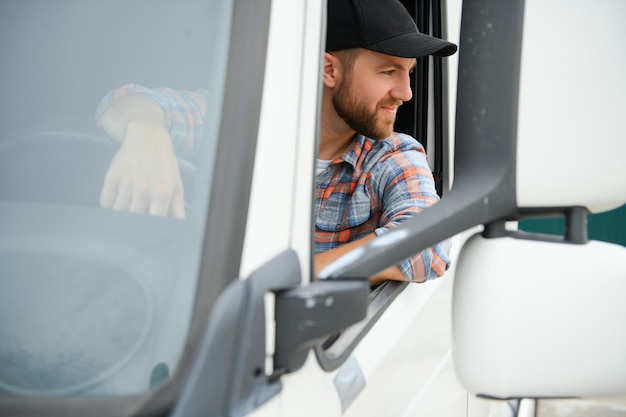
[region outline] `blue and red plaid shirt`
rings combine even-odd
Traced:
[[[346,151],[317,176],[316,209],[315,253],[323,252],[374,233],[381,235],[395,227],[404,220],[418,213],[439,200],[424,149],[416,140],[407,135],[395,133],[389,138],[377,141],[358,134]],[[443,275],[449,265],[449,241],[445,241],[397,264],[407,280],[419,282]]]
[[[185,156],[191,155],[197,148],[203,136],[203,121],[207,111],[208,90],[201,89],[194,91],[178,90],[170,88],[149,88],[136,84],[126,84],[107,93],[101,100],[96,111],[96,120],[111,102],[128,95],[138,95],[147,97],[159,104],[165,114],[166,120],[173,142],[174,149],[178,155]]]
[[[418,213],[439,200],[423,146],[408,135],[394,133],[390,138],[376,141],[358,134],[346,151],[317,176],[317,186],[315,207],[316,221],[314,252],[320,253],[361,238],[372,233],[382,235],[409,217]],[[203,121],[206,114],[208,90],[184,91],[167,88],[147,88],[134,84],[129,84],[109,92],[102,100],[96,113],[97,118],[113,100],[132,94],[149,97],[159,104],[165,113],[175,149],[179,155],[190,155],[197,147],[203,135]],[[420,282],[443,275],[450,263],[449,255],[450,241],[444,241],[397,264],[408,281]]]

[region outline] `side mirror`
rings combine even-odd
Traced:
[[[595,396],[617,395],[626,392],[626,327],[623,322],[626,317],[626,248],[618,245],[595,241],[579,244],[531,240],[515,236],[488,239],[478,234],[467,241],[458,260],[453,293],[453,344],[454,362],[459,379],[468,391],[483,396],[503,399],[512,398]]]
[[[607,2],[563,7],[547,2],[481,0],[463,3],[459,69],[455,155],[455,182],[452,192],[458,187],[482,199],[484,233],[472,237],[461,249],[456,269],[453,297],[453,352],[457,375],[466,389],[478,395],[497,398],[602,396],[626,394],[626,332],[623,321],[626,316],[626,247],[587,240],[587,213],[597,213],[623,205],[626,200],[626,165],[622,162],[626,146],[619,133],[623,131],[619,110],[623,108],[626,86],[622,75],[626,67],[626,54],[620,49],[608,49],[624,32],[621,6]],[[504,230],[504,221],[560,214],[566,215],[566,235],[558,240]],[[489,194],[479,189],[497,178],[496,172],[502,172],[503,180]],[[581,64],[576,51],[591,49],[593,53]],[[554,22],[567,14],[567,22],[555,29]],[[575,102],[570,98],[573,90],[577,95]],[[592,41],[585,33],[594,33]]]

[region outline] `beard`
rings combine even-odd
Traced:
[[[360,101],[358,97],[351,91],[351,78],[346,78],[338,87],[332,98],[332,102],[336,112],[347,124],[351,129],[369,138],[376,140],[382,140],[392,135],[395,117],[390,117],[382,118],[377,115],[378,111],[384,104],[379,102],[373,111],[369,110],[367,103]],[[398,101],[394,100],[388,104],[396,105]]]

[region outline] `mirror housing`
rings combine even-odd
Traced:
[[[477,233],[467,241],[458,260],[453,293],[453,355],[457,374],[465,389],[480,396],[495,398],[582,397],[616,395],[626,393],[626,328],[623,322],[626,317],[626,248],[613,244],[595,241],[579,244],[545,241],[525,238],[516,232],[512,236],[488,239]]]
[[[622,322],[626,315],[626,307],[622,299],[626,284],[626,248],[608,243],[587,241],[587,213],[597,213],[623,205],[626,199],[623,129],[618,113],[623,107],[626,85],[622,76],[626,67],[626,53],[612,47],[623,32],[621,5],[609,2],[571,5],[556,1],[542,2],[479,0],[463,2],[456,115],[455,182],[450,194],[463,191],[481,201],[484,215],[476,223],[485,226],[483,235],[475,235],[462,247],[457,261],[453,302],[453,354],[457,374],[465,389],[475,394],[496,399],[606,396],[626,394],[626,333]],[[565,215],[565,236],[552,238],[505,231],[503,223],[531,217]],[[568,22],[555,30],[554,20],[565,15]],[[590,50],[590,56],[579,66],[581,50]],[[463,219],[478,218],[472,210],[465,210]],[[489,191],[484,186],[499,178],[503,179]],[[570,98],[573,91],[578,95],[575,101]]]

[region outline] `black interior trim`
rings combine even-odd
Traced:
[[[449,135],[448,128],[448,110],[446,96],[447,90],[446,61],[440,57],[419,58],[415,70],[411,77],[411,88],[413,92],[413,98],[401,106],[398,112],[395,127],[396,131],[409,134],[418,140],[424,147],[426,151],[434,160],[433,173],[437,193],[441,196],[449,190],[449,179],[445,177],[449,169],[447,139]],[[420,31],[441,38],[446,38],[444,19],[446,15],[445,5],[442,5],[440,0],[402,0],[403,4],[410,14],[415,17],[416,23]],[[428,137],[431,101],[433,105],[434,134],[433,141],[429,143]],[[428,87],[432,79],[433,89]],[[431,100],[431,91],[433,95]]]

